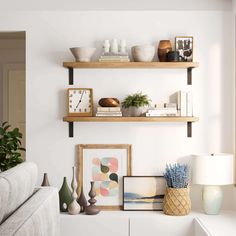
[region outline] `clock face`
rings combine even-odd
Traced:
[[[72,88],[74,89],[68,89],[69,115],[76,116],[92,116],[93,107],[92,106],[93,103],[92,98],[92,89],[84,89],[78,88],[80,89],[76,89]]]

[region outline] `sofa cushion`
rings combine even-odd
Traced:
[[[6,171],[0,173],[0,211],[0,223],[3,221],[12,213],[23,203],[31,196],[35,188],[38,174],[37,165],[31,162],[25,162],[18,165]]]
[[[0,235],[3,236],[59,236],[60,225],[59,224],[59,197],[57,188],[51,187],[44,187],[40,189],[31,197],[19,208],[5,221],[0,226]]]

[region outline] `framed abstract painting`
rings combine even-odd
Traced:
[[[94,186],[96,193],[97,206],[101,209],[106,210],[118,210],[122,208],[123,190],[123,182],[122,180],[123,176],[131,176],[131,145],[125,144],[82,144],[78,146],[78,155],[79,157],[78,162],[79,176],[78,180],[79,184],[83,189],[85,195],[88,201],[88,193],[90,190],[90,181],[94,181]]]
[[[123,176],[123,210],[134,211],[159,211],[163,210],[163,202],[165,193],[166,185],[166,179],[162,176]]]

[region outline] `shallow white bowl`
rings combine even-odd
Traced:
[[[133,46],[131,49],[132,55],[135,62],[151,62],[153,60],[155,53],[155,47],[151,45],[140,45],[136,46]]]
[[[74,48],[70,48],[71,53],[72,53],[76,60],[76,61],[83,62],[90,62],[92,57],[96,50],[96,48],[88,47],[72,47]]]

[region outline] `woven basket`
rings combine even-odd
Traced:
[[[165,195],[164,200],[163,210],[166,215],[182,216],[185,215],[189,214],[189,213],[191,209],[191,202],[189,194],[189,188],[167,188],[166,191]]]

